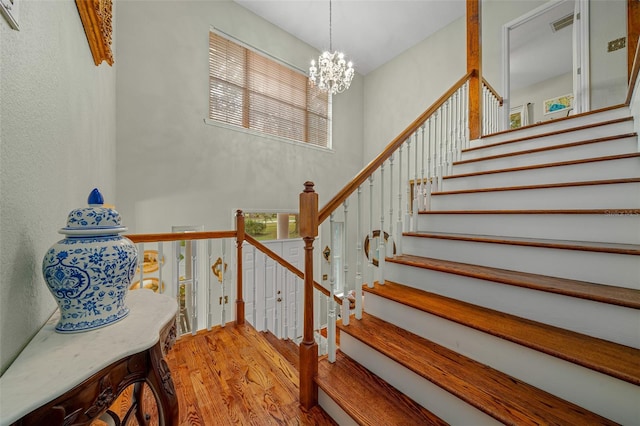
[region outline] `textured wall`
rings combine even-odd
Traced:
[[[134,232],[169,232],[172,225],[204,225],[205,229],[230,229],[233,225],[232,218],[234,209],[287,209],[297,212],[299,195],[306,180],[314,181],[322,202],[335,194],[362,166],[362,81],[357,74],[351,88],[334,99],[333,151],[321,150],[256,135],[237,129],[204,123],[208,113],[208,34],[211,26],[302,69],[306,68],[317,51],[231,1],[132,2],[125,1],[118,4],[118,33],[122,41],[118,49],[117,120],[118,209]]]
[[[4,370],[57,307],[41,276],[41,261],[48,247],[62,237],[56,231],[65,225],[67,213],[72,209],[84,205],[91,189],[96,186],[101,188],[107,201],[115,198],[115,69],[104,64],[97,68],[94,64],[74,1],[22,1],[19,15],[20,31],[12,31],[4,19],[0,18],[0,244],[0,373]]]

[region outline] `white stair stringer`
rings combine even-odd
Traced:
[[[505,141],[539,135],[541,133],[547,133],[567,130],[577,127],[621,119],[629,117],[631,113],[629,107],[621,105],[619,107],[607,109],[597,112],[597,114],[591,113],[573,117],[567,120],[558,120],[550,121],[540,125],[529,126],[513,130],[490,135],[486,136],[481,139],[471,141],[470,145],[472,148]]]
[[[605,252],[507,244],[496,242],[483,242],[453,239],[416,237],[405,235],[403,239],[403,252],[406,254],[496,268],[608,285],[630,288],[640,290],[640,257],[636,255]]]
[[[566,400],[574,403],[622,424],[640,424],[640,387],[621,380],[532,349],[457,323],[398,303],[367,292],[366,303],[368,313],[475,360],[517,378]],[[383,366],[381,377],[389,382],[389,374]],[[433,411],[433,407],[425,407]]]
[[[343,332],[340,338],[340,350],[397,389],[445,421],[453,425],[472,425],[476,426],[493,425],[502,425],[498,421],[417,374],[362,342]]]
[[[531,320],[632,347],[640,348],[640,330],[638,326],[639,312],[635,309],[542,291],[511,285],[507,285],[489,280],[399,264],[387,261],[385,274],[387,280],[422,290]],[[366,311],[369,312],[369,293],[365,298]]]
[[[454,191],[491,188],[503,186],[507,181],[510,186],[521,186],[560,183],[578,182],[600,180],[637,178],[640,167],[640,155],[608,160],[595,160],[572,164],[560,163],[546,163],[535,168],[521,169],[517,168],[503,169],[487,173],[467,175],[454,175],[443,179],[442,191]]]
[[[521,140],[514,136],[510,139],[506,141],[494,141],[492,137],[484,138],[482,145],[471,149],[461,151],[461,160],[468,160],[503,154],[535,149],[553,147],[559,144],[573,143],[602,138],[609,138],[615,135],[630,135],[634,133],[633,125],[633,121],[628,118],[623,121],[619,120],[602,125],[595,125],[592,127],[564,132],[548,134]]]
[[[427,214],[419,214],[418,219],[418,228],[421,232],[434,233],[449,233],[472,234],[499,237],[513,237],[556,240],[612,243],[640,245],[640,208],[636,212],[617,210],[601,210],[590,213],[580,213],[540,211],[525,211],[499,212],[488,210],[476,213],[472,212],[456,211],[452,213],[433,211]]]
[[[613,181],[579,182],[558,186],[495,188],[480,191],[436,192],[431,195],[431,210],[467,210],[512,209],[606,209],[610,208],[623,209],[640,209],[640,177],[631,181]]]
[[[578,160],[624,154],[635,152],[638,138],[633,135],[620,138],[614,138],[609,140],[586,143],[581,143],[577,145],[567,145],[562,143],[554,144],[553,148],[537,147],[530,151],[496,156],[483,157],[477,160],[462,160],[453,164],[452,175],[472,173],[518,167],[530,166],[548,163]]]

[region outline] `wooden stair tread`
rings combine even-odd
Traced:
[[[443,233],[433,232],[407,232],[402,235],[407,236],[421,238],[442,239],[473,242],[513,245],[546,248],[609,253],[631,255],[640,255],[640,245],[630,244],[612,243],[581,241],[572,241],[541,239],[528,238],[522,237],[502,237],[471,234]]]
[[[396,263],[464,276],[553,293],[636,309],[640,309],[640,290],[592,283],[515,271],[438,259],[409,255],[399,255],[393,258],[386,258],[386,262]]]
[[[582,181],[572,182],[556,183],[529,185],[483,188],[447,191],[432,192],[431,196],[446,195],[477,193],[495,192],[520,190],[543,189],[553,188],[576,187],[583,186],[606,185],[614,184],[635,183],[640,182],[640,178],[625,178],[621,179],[613,179],[590,181]]]
[[[543,121],[530,124],[514,129],[507,129],[484,135],[483,138],[487,138],[496,135],[512,133],[517,133],[521,130],[531,128],[540,127],[544,127],[560,121],[567,121],[590,115],[595,115],[602,112],[623,108],[628,108],[628,105],[624,104],[619,104],[588,111],[573,115],[559,118],[549,121]],[[630,120],[628,116],[618,119],[614,119],[613,121],[621,120],[624,121]],[[601,125],[604,123],[595,123],[590,125],[592,126],[597,125]],[[610,122],[604,122],[605,125]]]
[[[513,172],[549,168],[566,166],[571,165],[585,164],[597,162],[619,160],[631,158],[640,158],[640,153],[636,152],[631,153],[597,157],[559,162],[547,163],[516,167],[499,169],[494,169],[483,171],[473,172],[446,176],[442,176],[444,180],[493,174]]]
[[[636,385],[640,385],[640,350],[568,330],[519,317],[392,282],[386,280],[385,285],[375,284],[373,288],[362,286],[365,291],[472,328],[602,373]]]
[[[627,133],[625,134],[603,137],[602,137],[574,142],[571,142],[548,146],[543,146],[517,151],[511,151],[499,154],[490,155],[482,157],[463,160],[454,161],[452,165],[458,165],[478,162],[488,160],[511,157],[530,154],[561,149],[570,148],[597,143],[614,141],[619,139],[638,136],[634,133]],[[519,141],[508,141],[506,142],[483,146],[482,148],[492,147],[495,146]],[[472,149],[481,149],[480,147]],[[527,140],[526,138],[522,140]]]
[[[447,423],[432,413],[338,350],[335,363],[329,363],[326,358],[320,361],[318,367],[317,384],[326,393],[346,412],[360,425],[406,425],[413,424],[436,425],[447,425]]]
[[[467,148],[461,151],[464,152],[479,150],[486,148],[490,148],[503,145],[520,142],[528,140],[568,133],[580,130],[584,130],[597,127],[629,121],[633,121],[633,117],[629,116],[602,122],[592,123],[581,126],[567,128],[550,132],[541,133],[494,143],[490,144]],[[510,129],[503,132],[496,133],[496,134],[503,133],[517,133],[519,129]],[[549,121],[544,123],[539,123],[542,125],[551,124]],[[565,119],[570,119],[573,117],[568,117]],[[529,127],[534,127],[534,125],[530,125]],[[554,120],[556,123],[558,120]],[[485,138],[489,136],[488,134]]]
[[[299,346],[289,339],[280,339],[273,334],[272,332],[268,331],[259,332],[271,345],[276,351],[294,367],[296,371],[299,371]]]
[[[351,322],[349,326],[339,325],[341,331],[361,341],[407,368],[496,419],[506,424],[531,425],[547,424],[562,425],[595,424],[615,424],[615,423],[574,404],[556,397],[517,379],[466,357],[373,316],[363,313],[362,320]]]

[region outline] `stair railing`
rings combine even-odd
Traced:
[[[302,335],[302,322],[299,318],[303,312],[303,305],[296,299],[303,289],[304,273],[272,250],[245,232],[243,211],[236,211],[236,230],[175,233],[139,234],[126,235],[137,245],[139,256],[139,265],[130,290],[146,288],[175,297],[179,307],[177,321],[180,335],[211,329],[214,325],[224,326],[231,317],[231,313],[227,306],[232,302],[228,300],[233,294],[232,288],[235,278],[235,322],[242,325],[247,317],[257,330],[270,330],[279,338],[290,339],[297,343]],[[283,289],[279,296],[282,300],[273,309],[273,318],[267,316],[266,289],[256,287],[256,271],[260,268],[275,268],[275,276]],[[330,292],[314,280],[315,298],[319,305],[328,305]],[[318,315],[313,320],[314,335],[318,342],[321,338],[321,328],[326,327],[326,319]],[[245,310],[246,290],[251,292],[249,316]],[[245,272],[245,258],[253,262],[251,276]],[[235,242],[237,252],[234,258],[231,248]],[[288,300],[289,289],[296,300]],[[265,259],[259,264],[255,263],[258,258]],[[335,303],[341,303],[341,299],[335,298]],[[244,289],[244,283],[252,284]]]
[[[469,146],[469,81],[477,72],[472,70],[460,79],[402,132],[349,183],[318,211],[317,196],[311,182],[305,183],[305,190],[300,196],[301,235],[305,242],[305,294],[311,294],[313,287],[313,243],[318,234],[318,226],[329,219],[329,292],[343,302],[339,311],[333,297],[329,299],[327,327],[328,361],[333,362],[336,356],[336,320],[341,320],[343,325],[348,325],[351,313],[358,319],[362,318],[362,287],[365,280],[370,288],[375,282],[385,284],[385,258],[402,253],[402,232],[417,231],[418,211],[429,210],[431,193],[442,189],[442,178],[451,173],[453,163],[460,158],[461,151]],[[305,297],[305,336],[301,345],[300,372],[300,401],[308,409],[317,403],[317,388],[313,382],[317,369],[317,348],[313,348],[313,300]],[[498,96],[493,89],[488,89],[487,105],[499,104]],[[349,228],[350,223],[355,223],[355,227]],[[485,115],[494,116],[497,112]]]
[[[501,126],[502,121],[501,118],[503,114],[502,110],[503,106],[503,99],[493,87],[483,78],[482,81],[482,93],[483,111],[482,134],[486,135],[503,130]]]

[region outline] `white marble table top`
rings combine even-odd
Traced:
[[[177,314],[177,303],[175,299],[165,295],[156,294],[146,289],[137,289],[128,293],[126,303],[131,312],[120,321],[98,329],[81,333],[63,334],[55,332],[54,328],[59,318],[59,310],[54,314],[0,378],[0,426],[8,425],[71,389],[104,368],[121,359],[148,349],[155,345],[159,340],[160,330]]]

